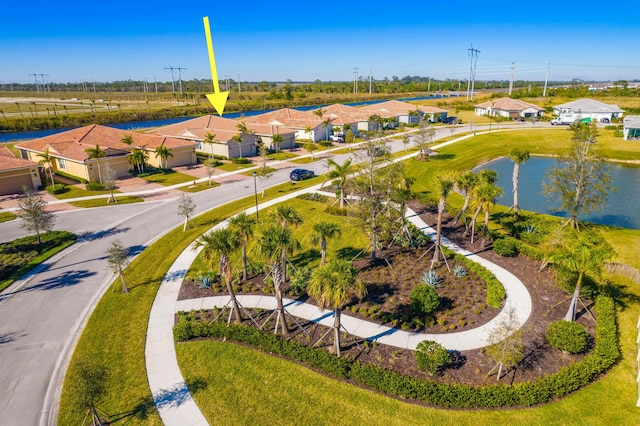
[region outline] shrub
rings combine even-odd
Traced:
[[[59,170],[57,170],[53,172],[55,173],[53,174],[68,178],[77,182],[85,184],[88,183],[88,180],[81,178]]]
[[[323,140],[318,142],[319,145],[325,147],[329,147],[333,145],[331,141],[327,141]]]
[[[469,271],[472,271],[480,276],[485,282],[487,286],[486,304],[497,309],[501,308],[502,303],[506,296],[506,293],[502,285],[491,272],[481,265],[466,258],[468,257],[458,254],[454,255],[455,260],[466,265]]]
[[[248,158],[244,157],[238,157],[240,158],[235,158],[231,159],[231,162],[234,164],[249,164],[250,162]]]
[[[517,243],[513,239],[509,238],[502,238],[494,241],[493,246],[493,250],[500,255],[506,257],[512,257],[518,255],[518,250]]]
[[[440,303],[440,298],[439,296],[433,287],[425,284],[418,284],[413,289],[410,296],[410,302],[412,307],[417,311],[424,314],[429,314],[436,310]]]
[[[86,190],[95,191],[105,191],[106,189],[104,184],[97,182],[90,182],[86,184],[85,183]]]
[[[54,184],[46,187],[46,191],[50,194],[55,195],[64,193],[68,191],[69,189],[63,184]]]
[[[298,296],[306,294],[306,289],[311,276],[311,269],[307,268],[297,268],[290,276],[290,293],[293,295]]]
[[[440,344],[431,340],[426,340],[419,343],[417,346],[415,354],[418,366],[421,371],[427,370],[431,375],[436,374],[439,370],[450,362],[450,353]]]
[[[559,320],[550,324],[547,330],[546,337],[547,341],[554,347],[564,352],[568,352],[572,354],[576,354],[581,352],[585,349],[587,342],[587,334],[583,326],[577,323],[563,320]]]
[[[443,280],[435,271],[431,270],[430,270],[423,274],[422,279],[422,283],[432,287],[436,287],[441,284]]]
[[[456,277],[460,278],[464,277],[468,275],[468,271],[461,265],[456,265],[453,270],[453,272]]]

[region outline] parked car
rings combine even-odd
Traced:
[[[606,123],[604,124],[610,123],[610,122],[609,118],[604,117],[600,119],[600,123]]]
[[[293,181],[301,181],[307,179],[309,179],[315,177],[315,172],[314,172],[310,170],[296,168],[296,169],[292,170],[290,174],[290,180]]]
[[[449,117],[448,117],[443,120],[443,123],[448,124],[460,124],[461,122],[457,117],[453,116]]]
[[[344,142],[345,140],[345,138],[343,134],[332,134],[329,139],[334,142]]]

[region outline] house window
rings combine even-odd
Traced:
[[[60,169],[66,169],[66,163],[64,159],[58,159],[58,164]]]
[[[202,142],[198,142],[196,146],[196,149],[201,151],[203,149],[203,145]]]

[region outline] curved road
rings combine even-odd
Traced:
[[[0,372],[0,379],[3,389],[0,395],[0,426],[31,425],[56,425],[58,399],[66,366],[74,344],[89,314],[113,278],[106,261],[107,249],[114,240],[120,240],[136,255],[161,235],[182,223],[176,211],[178,202],[175,198],[160,201],[68,211],[57,214],[56,229],[62,229],[83,235],[82,240],[45,263],[24,280],[16,283],[0,295],[0,358],[4,362]],[[190,194],[197,206],[196,214],[254,193],[253,179],[248,178],[198,193]],[[7,241],[26,235],[17,221],[0,223],[0,241]],[[277,172],[260,184],[263,188],[287,181],[290,167]],[[326,172],[326,161],[318,161],[304,166],[319,174]],[[399,140],[388,143],[395,152],[404,148]],[[450,129],[440,129],[435,139],[451,135]],[[336,161],[341,162],[352,154],[333,156]],[[470,130],[462,126],[457,132]]]

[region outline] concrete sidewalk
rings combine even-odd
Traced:
[[[145,351],[146,365],[149,384],[155,403],[164,424],[168,426],[197,425],[207,425],[208,423],[195,403],[181,374],[176,355],[173,337],[174,314],[178,312],[225,306],[229,301],[229,296],[219,296],[196,299],[177,301],[181,283],[191,264],[199,252],[190,246],[179,256],[165,276],[153,304],[149,320]],[[359,319],[343,314],[342,323],[348,332],[359,337],[402,348],[415,350],[418,343],[424,340],[434,340],[451,350],[468,350],[481,348],[487,345],[488,332],[500,321],[507,316],[507,308],[514,308],[520,328],[526,322],[532,311],[531,297],[523,283],[508,271],[457,246],[443,238],[441,244],[488,268],[503,285],[507,294],[505,308],[491,321],[479,327],[462,332],[446,334],[428,334],[403,331]],[[285,298],[286,309],[294,316],[307,319],[328,326],[333,323],[333,311],[321,310],[316,306]],[[248,308],[257,307],[272,310],[275,306],[275,298],[271,296],[243,295],[237,297],[242,305]],[[411,222],[428,235],[436,234],[434,230],[426,225],[415,212],[409,210],[407,217]],[[311,187],[262,204],[261,209],[318,189],[320,185]],[[226,220],[212,229],[221,228],[227,225]],[[256,208],[250,208],[246,213],[254,213]]]

